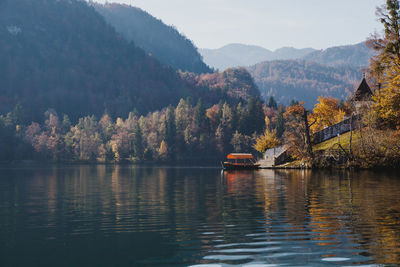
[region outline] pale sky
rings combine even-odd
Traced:
[[[230,43],[239,43],[257,45],[273,50],[285,46],[292,46],[298,48],[312,47],[318,49],[322,49],[333,46],[358,43],[365,40],[371,34],[382,29],[375,14],[376,6],[380,6],[387,1],[381,0],[108,0],[108,2],[116,2],[128,4],[141,8],[169,25],[173,25],[182,33],[194,42],[198,48],[218,48]],[[102,3],[106,0],[95,0]]]

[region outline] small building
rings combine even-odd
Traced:
[[[372,100],[373,93],[366,80],[364,76],[356,91],[354,93],[350,100],[354,105],[356,109],[356,113],[360,113],[359,112],[362,108],[371,104]]]

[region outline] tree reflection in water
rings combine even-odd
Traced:
[[[59,266],[95,265],[100,266],[120,265],[157,266],[187,266],[191,264],[205,264],[222,263],[238,265],[247,263],[296,264],[324,265],[324,261],[342,260],[347,264],[397,264],[400,260],[400,181],[396,174],[371,172],[286,170],[226,171],[221,173],[219,169],[195,168],[161,168],[126,166],[100,166],[88,166],[9,168],[0,169],[0,239],[5,241],[0,246],[0,265],[26,265],[32,262],[42,266],[50,266],[57,262]]]

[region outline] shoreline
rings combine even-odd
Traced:
[[[2,161],[0,163],[0,169],[6,167],[14,167],[23,166],[27,167],[32,166],[41,166],[45,167],[56,166],[76,166],[80,165],[87,166],[131,166],[140,167],[163,168],[199,168],[222,169],[219,164],[206,163],[202,164],[187,162],[134,162],[136,163],[128,162],[89,162],[85,161],[77,162],[57,162],[45,161],[25,160],[20,161],[8,161],[10,162]],[[276,166],[262,166],[255,170],[357,170],[384,171],[399,170],[400,166],[398,167],[391,167],[381,166],[368,168],[356,167],[335,166],[325,167],[317,167],[295,166],[289,166],[280,165]]]

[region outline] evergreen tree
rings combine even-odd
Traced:
[[[25,115],[23,107],[21,103],[19,101],[15,106],[12,112],[12,119],[14,124],[16,125],[20,125],[24,124],[25,120]]]
[[[276,135],[279,139],[280,138],[282,137],[285,130],[285,121],[284,117],[285,109],[283,105],[280,105],[278,109],[277,121],[276,126]]]
[[[133,139],[133,149],[135,157],[142,159],[143,155],[143,145],[142,132],[139,124],[138,121],[135,125],[134,131],[133,134],[134,138]]]
[[[263,105],[260,99],[256,98],[251,98],[248,103],[247,112],[247,128],[244,133],[247,135],[251,135],[254,133],[260,134],[263,132],[265,121],[265,115],[263,109]]]
[[[277,103],[272,95],[271,97],[270,95],[268,102],[268,107],[272,108],[276,110],[277,108]]]
[[[232,117],[232,121],[231,126],[232,124],[232,129],[234,129],[238,130],[239,122],[239,116],[237,110],[237,106],[232,105],[234,106],[231,107]]]
[[[62,131],[64,134],[68,132],[70,130],[71,126],[71,122],[68,115],[64,114],[63,117],[62,126],[61,124]]]
[[[194,118],[195,125],[201,128],[203,128],[205,127],[206,117],[206,111],[201,99],[199,99],[196,106],[195,107],[195,120]]]
[[[165,131],[166,137],[166,141],[168,148],[168,154],[174,156],[176,139],[176,129],[175,118],[175,114],[173,106],[170,106],[167,108],[165,128],[166,127]]]
[[[243,107],[242,103],[239,103],[236,108],[237,124],[237,128],[239,132],[240,133],[244,133],[248,131],[246,131],[247,125],[247,110]]]

